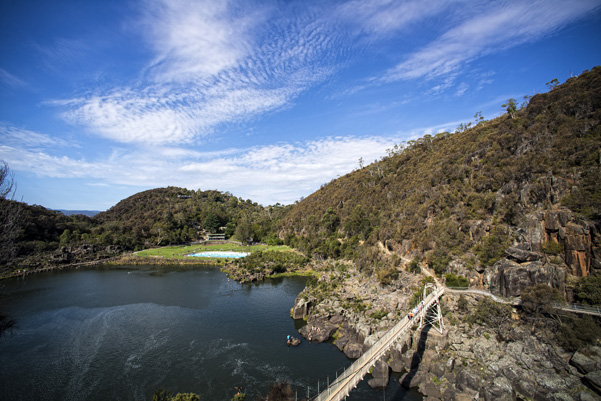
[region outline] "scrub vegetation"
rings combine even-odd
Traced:
[[[37,206],[24,205],[6,196],[0,199],[2,210],[13,217],[5,219],[0,271],[7,277],[17,270],[39,269],[102,260],[140,250],[136,257],[184,259],[186,254],[196,249],[192,244],[203,239],[210,233],[220,233],[242,245],[218,245],[221,250],[261,250],[249,258],[235,262],[239,271],[273,273],[300,271],[297,266],[308,263],[328,265],[329,261],[344,261],[352,264],[363,276],[376,278],[382,286],[394,283],[402,269],[419,275],[424,265],[458,286],[463,286],[474,271],[484,272],[505,256],[505,250],[522,239],[527,216],[532,212],[563,208],[592,227],[599,227],[601,217],[601,67],[595,68],[520,103],[514,100],[505,103],[502,117],[486,121],[476,114],[476,121],[463,124],[454,132],[443,132],[398,144],[390,149],[386,156],[326,184],[305,199],[288,206],[278,204],[266,207],[226,192],[193,190],[171,187],[145,191],[132,196],[92,218],[81,215],[68,216]],[[548,241],[541,245],[546,262],[559,265],[573,257],[556,241]],[[571,279],[570,286],[578,286],[573,298],[588,303],[599,301],[588,279]],[[12,184],[9,167],[4,165],[3,185],[10,190]],[[277,253],[267,246],[288,246],[296,252]],[[598,252],[599,244],[593,243],[592,252]],[[246,248],[259,243],[264,244],[257,248]]]

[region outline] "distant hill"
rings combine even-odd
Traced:
[[[54,209],[57,211],[62,213],[67,216],[76,215],[78,214],[83,215],[90,217],[93,217],[102,211],[84,210],[74,210]]]
[[[168,187],[144,191],[127,198],[108,210],[95,216],[103,228],[103,243],[118,243],[130,249],[152,246],[183,243],[196,240],[202,237],[202,233],[212,233],[224,231],[229,237],[236,235],[238,239],[243,241],[264,239],[271,228],[276,214],[269,213],[260,205],[250,200],[244,200],[229,193],[223,193],[215,190],[197,191],[174,187]]]

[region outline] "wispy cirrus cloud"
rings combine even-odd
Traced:
[[[25,82],[16,76],[1,68],[0,69],[0,82],[1,82],[6,85],[14,88],[23,87],[27,85]]]
[[[16,146],[28,148],[38,149],[52,146],[53,147],[60,147],[73,146],[62,139],[44,134],[39,133],[19,127],[16,127],[6,122],[0,121],[0,137],[4,145]]]
[[[388,0],[376,0],[370,1],[354,0],[342,4],[338,9],[339,15],[344,19],[358,25],[361,31],[371,35],[381,36],[391,34],[409,27],[426,19],[439,14],[448,9],[451,4],[456,3],[465,2],[465,0],[433,0],[428,2],[426,6],[423,1],[417,0],[402,1]]]
[[[311,22],[311,13],[298,17],[284,12],[267,20],[270,9],[250,10],[242,9],[233,2],[212,0],[192,4],[181,1],[150,0],[145,2],[138,27],[155,54],[145,70],[140,72],[140,79],[128,86],[119,86],[71,99],[54,101],[55,105],[64,108],[62,116],[70,124],[86,127],[90,133],[123,143],[154,144],[175,144],[192,143],[209,134],[220,124],[240,121],[285,106],[306,88],[330,75],[334,68],[328,64],[328,53],[335,43],[329,38],[326,25]],[[263,30],[255,30],[259,24]],[[299,22],[303,17],[310,20]]]
[[[204,152],[190,151],[184,148],[158,146],[135,150],[116,149],[113,153],[97,160],[76,159],[65,156],[54,156],[50,153],[54,147],[50,142],[46,148],[33,148],[22,145],[0,145],[0,159],[5,160],[16,170],[51,178],[84,178],[90,181],[90,185],[114,185],[138,187],[156,187],[173,185],[196,189],[217,189],[221,191],[228,191],[264,204],[291,203],[303,196],[307,196],[337,175],[344,175],[358,166],[358,159],[374,160],[384,155],[386,149],[392,147],[399,138],[367,137],[330,137],[321,140],[295,143],[285,143],[247,148],[231,148],[216,152]]]
[[[240,60],[251,51],[252,37],[252,30],[264,18],[254,9],[240,10],[233,6],[232,1],[208,1],[192,2],[178,0],[172,1],[148,0],[143,2],[140,24],[149,43],[154,50],[155,56],[151,63],[151,73],[160,81],[179,81],[187,82],[216,76],[223,71],[237,66]]]
[[[382,80],[386,82],[426,77],[427,78],[442,76],[455,72],[465,64],[478,57],[539,39],[543,36],[552,34],[569,23],[584,16],[598,8],[601,4],[600,0],[575,0],[568,3],[561,0],[537,0],[532,2],[513,1],[487,4],[493,6],[483,9],[476,3],[473,8],[465,9],[468,18],[456,26],[452,27],[436,40],[425,47],[411,54],[402,62],[386,72]]]

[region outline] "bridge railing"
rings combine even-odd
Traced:
[[[392,344],[403,333],[414,324],[419,322],[420,315],[425,314],[427,310],[444,292],[444,288],[440,288],[430,293],[424,300],[423,308],[419,312],[417,316],[410,320],[406,315],[392,328],[387,332],[366,352],[352,364],[326,389],[314,399],[318,401],[329,400],[340,400],[347,395],[375,364],[390,348]],[[331,397],[332,393],[335,396]]]
[[[571,304],[554,303],[553,308],[566,310],[568,309],[577,312],[588,312],[588,313],[601,315],[601,305],[591,306],[580,304]]]

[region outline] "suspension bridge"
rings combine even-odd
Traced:
[[[322,392],[313,400],[318,401],[340,401],[347,397],[350,393],[376,363],[381,358],[393,347],[393,345],[419,321],[420,328],[427,324],[431,324],[435,328],[441,333],[444,329],[439,299],[444,294],[445,289],[432,284],[427,284],[424,288],[424,292],[423,301],[415,308],[409,312],[412,316],[408,315],[404,317],[382,337],[366,352],[350,366],[334,381]]]
[[[429,324],[442,334],[444,329],[443,320],[439,300],[446,291],[450,293],[471,293],[490,297],[495,301],[515,306],[521,304],[521,299],[514,299],[508,300],[494,295],[487,291],[464,288],[447,288],[436,280],[436,284],[425,284],[423,296],[423,301],[403,318],[382,337],[366,352],[350,366],[320,393],[311,401],[340,401],[346,398],[364,377],[375,365],[394,345],[403,335],[407,333],[419,322],[418,330]],[[599,306],[589,307],[580,305],[553,304],[555,308],[568,312],[581,313],[601,316],[601,310]]]

